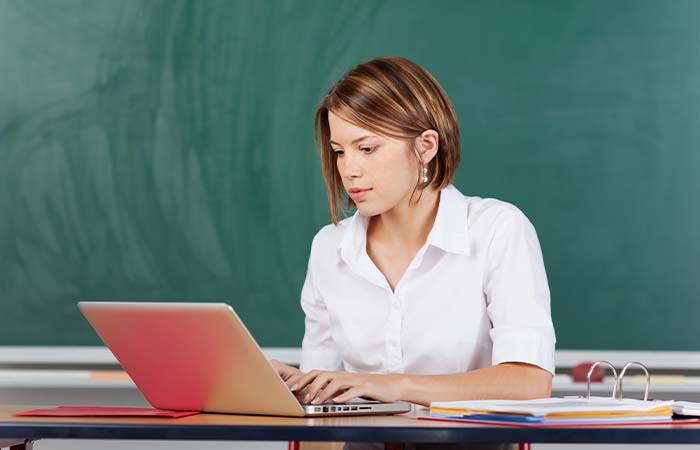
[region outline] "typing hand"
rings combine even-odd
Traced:
[[[285,383],[290,389],[295,385],[304,374],[299,369],[285,364],[277,360],[273,359],[269,361],[270,363]]]
[[[320,404],[331,399],[336,403],[342,403],[358,397],[366,397],[384,402],[393,402],[401,399],[401,388],[402,375],[390,375],[362,374],[346,372],[337,372],[313,370],[307,374],[302,375],[295,384],[292,391],[305,393],[302,403]]]

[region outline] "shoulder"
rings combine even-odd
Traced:
[[[455,189],[453,193],[454,197],[466,213],[466,226],[472,239],[479,241],[490,241],[498,234],[504,234],[516,233],[523,230],[534,231],[532,224],[525,214],[514,204],[494,198],[484,198],[476,196],[465,196]]]
[[[333,254],[337,254],[337,251],[341,244],[343,238],[348,229],[353,217],[349,217],[338,222],[338,224],[329,224],[324,226],[317,232],[312,241],[310,258],[315,259],[325,259]]]
[[[469,235],[481,255],[487,259],[495,258],[499,265],[507,258],[512,265],[518,261],[524,265],[531,264],[531,252],[540,253],[539,242],[536,231],[531,222],[521,210],[513,204],[499,200],[487,198],[473,201],[470,208],[469,221]]]
[[[313,246],[318,246],[325,247],[329,246],[338,247],[353,218],[354,217],[348,217],[338,222],[338,224],[327,224],[318,231],[314,237],[313,242]]]
[[[508,202],[492,198],[469,197],[465,197],[468,207],[469,212],[468,217],[468,224],[470,228],[485,229],[492,229],[501,227],[507,225],[529,224],[529,220],[521,210],[516,206]]]

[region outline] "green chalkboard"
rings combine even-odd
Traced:
[[[260,343],[266,346],[299,346],[304,328],[299,298],[312,236],[329,221],[318,155],[313,147],[312,116],[321,95],[352,65],[379,55],[403,55],[423,65],[436,76],[453,100],[462,126],[463,162],[454,183],[466,194],[501,198],[520,206],[538,229],[549,277],[559,349],[700,350],[700,201],[700,2],[696,1],[378,1],[224,1],[0,0],[0,345],[94,345],[100,343],[76,309],[77,300],[227,301],[234,305]]]

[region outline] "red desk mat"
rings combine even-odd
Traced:
[[[179,418],[199,414],[199,411],[174,411],[162,410],[151,408],[123,407],[95,406],[60,406],[54,408],[29,410],[13,414],[13,416],[20,417],[147,417],[170,418]]]

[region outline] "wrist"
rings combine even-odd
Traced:
[[[409,375],[401,374],[397,375],[396,386],[398,391],[397,400],[410,401],[414,394],[413,377]]]

